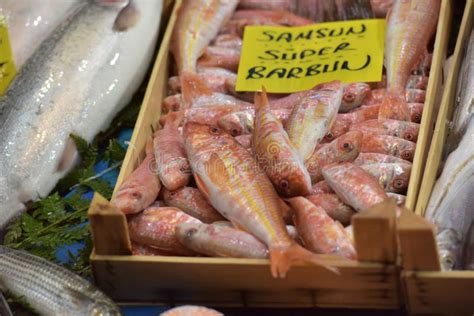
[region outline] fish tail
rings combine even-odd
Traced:
[[[378,117],[382,119],[391,119],[405,121],[410,121],[410,113],[407,102],[404,97],[401,97],[397,95],[393,95],[387,94],[384,98],[381,104],[379,109],[379,113]]]
[[[304,248],[295,242],[291,244],[291,246],[284,250],[278,249],[270,249],[270,257],[271,273],[274,278],[284,278],[287,272],[290,268],[293,262],[297,261],[301,261],[318,265],[336,274],[340,274],[338,269],[330,266],[325,263],[320,255],[315,254]]]
[[[182,97],[184,102],[185,108],[190,108],[192,104],[194,99],[195,99],[199,96],[206,95],[212,95],[212,91],[200,77],[196,73],[188,72],[184,72],[181,76]]]
[[[264,86],[262,86],[262,92],[258,93],[259,92],[255,93],[255,99],[254,104],[255,102],[255,108],[258,109],[256,110],[261,109],[269,104],[268,98],[266,90]]]

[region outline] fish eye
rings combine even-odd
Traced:
[[[406,160],[410,160],[412,159],[412,155],[411,152],[406,150],[407,151],[403,151],[401,154],[401,157]]]
[[[189,171],[189,167],[188,163],[187,163],[184,161],[182,161],[180,165],[180,169],[179,167],[180,172],[184,173]]]
[[[198,233],[197,232],[197,229],[195,228],[191,228],[187,230],[186,233],[186,238],[192,238],[194,234]]]
[[[230,130],[232,136],[239,136],[241,134],[239,130],[236,128],[232,128],[231,131]]]
[[[344,142],[342,146],[343,148],[344,149],[349,151],[352,150],[352,147],[350,143],[346,142],[345,143]]]
[[[353,102],[355,99],[355,95],[352,93],[345,93],[343,97],[344,101],[349,102]]]
[[[402,179],[395,179],[394,183],[394,187],[398,189],[402,189],[403,188],[405,183],[404,182]]]
[[[421,121],[421,114],[417,113],[413,115],[413,122],[420,123]]]
[[[138,200],[142,198],[142,194],[140,192],[136,192],[136,191],[131,194],[134,199]]]
[[[405,136],[404,138],[409,141],[414,141],[414,135],[411,133],[407,132],[406,134],[405,132]]]
[[[289,183],[286,179],[282,179],[284,180],[281,180],[279,184],[282,189],[287,189],[289,187]]]
[[[171,197],[173,197],[177,194],[176,193],[175,191],[171,191],[170,194]]]
[[[210,132],[213,134],[218,134],[220,132],[219,128],[213,126],[213,127],[210,128]]]
[[[328,132],[326,135],[327,138],[329,139],[333,139],[334,136],[332,132]]]

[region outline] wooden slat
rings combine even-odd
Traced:
[[[392,199],[388,201],[378,204],[368,210],[358,214],[352,217],[352,222],[354,233],[354,239],[358,257],[358,260],[372,262],[385,262],[394,263],[397,257],[397,252],[395,224],[395,216],[396,204]]]
[[[414,314],[459,315],[474,315],[474,271],[434,271],[430,272],[425,270],[439,270],[437,251],[432,228],[427,222],[423,222],[420,217],[410,214],[401,218],[398,227],[404,266],[405,270],[402,274],[403,291],[409,311]],[[432,144],[428,156],[426,167],[416,208],[416,214],[424,215],[442,158],[443,146],[446,140],[449,122],[452,116],[457,79],[465,47],[469,41],[469,37],[474,25],[474,0],[467,0],[465,9],[453,57],[453,62],[448,74],[434,133]],[[424,271],[411,271],[416,269]]]
[[[451,119],[454,108],[454,99],[456,91],[457,78],[462,61],[462,57],[465,47],[469,40],[470,32],[474,24],[474,8],[472,0],[467,0],[464,14],[454,52],[452,65],[450,70],[442,98],[439,113],[436,122],[436,126],[434,131],[432,143],[428,156],[425,170],[415,212],[420,215],[424,215],[435,181],[441,161],[443,150],[443,146],[446,140],[448,131],[448,126]]]
[[[408,308],[411,313],[423,314],[464,315],[474,315],[474,271],[429,272],[419,272],[407,271],[402,273],[402,278],[406,292],[409,293],[409,301]]]
[[[389,265],[362,263],[344,260],[327,259],[339,268],[341,275],[337,276],[321,267],[299,264],[292,268],[285,279],[274,279],[270,274],[268,260],[254,259],[168,257],[124,256],[101,256],[92,254],[94,275],[100,276],[97,280],[98,286],[114,299],[132,301],[154,301],[161,299],[171,302],[190,302],[192,293],[200,291],[201,295],[194,302],[222,303],[226,305],[238,304],[242,306],[268,306],[275,304],[282,306],[324,306],[343,307],[347,306],[363,308],[393,308],[399,304],[397,279],[398,275],[396,267]],[[286,294],[295,296],[298,292],[301,297],[290,300],[283,298]]]
[[[145,147],[147,139],[152,136],[152,128],[157,128],[161,112],[161,102],[166,95],[166,91],[168,74],[168,68],[169,46],[173,27],[177,16],[177,12],[181,2],[177,0],[170,16],[168,20],[164,14],[162,19],[169,22],[162,40],[161,45],[152,72],[135,126],[126,155],[119,174],[114,191],[114,196],[125,177],[129,175],[139,164],[145,153]]]
[[[404,209],[399,219],[397,227],[402,257],[402,266],[405,270],[428,271],[438,271],[441,269],[438,256],[437,246],[434,233],[434,226],[421,217],[408,210]]]
[[[92,238],[96,253],[103,255],[127,255],[131,254],[131,248],[127,225],[127,221],[125,215],[116,208],[98,193],[95,193],[88,212],[89,221],[92,234]]]
[[[429,148],[434,127],[434,122],[438,112],[438,105],[441,98],[442,88],[442,79],[443,67],[446,56],[451,25],[452,11],[451,0],[442,0],[436,33],[433,57],[426,94],[425,102],[419,134],[412,167],[405,206],[414,212],[416,204],[425,166],[426,159]]]

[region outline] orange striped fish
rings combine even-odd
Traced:
[[[316,147],[326,134],[331,126],[333,122],[341,104],[343,92],[343,87],[340,81],[335,81],[327,83],[321,84],[309,91],[304,96],[295,106],[286,125],[286,129],[291,142],[298,152],[303,160],[308,159],[314,151]]]
[[[233,137],[217,127],[209,126],[189,121],[184,127],[185,147],[199,189],[204,193],[215,209],[232,222],[234,226],[246,230],[268,246],[270,253],[271,274],[275,277],[284,277],[294,261],[305,261],[320,265],[332,271],[337,272],[337,270],[324,264],[324,258],[314,254],[300,246],[289,236],[281,215],[282,202],[269,179],[259,168],[254,158],[245,148],[241,147]]]
[[[311,181],[310,176],[300,156],[290,142],[287,134],[282,125],[281,121],[272,113],[266,94],[265,89],[261,94],[257,94],[255,98],[255,119],[252,144],[256,155],[257,161],[262,169],[266,172],[279,194],[288,197],[307,195],[311,188]]]
[[[335,254],[351,259],[356,259],[356,254],[353,243],[346,233],[343,226],[339,222],[335,221],[328,215],[324,209],[313,204],[307,199],[303,197],[289,198],[289,202],[295,211],[294,221],[299,234],[304,242],[305,246],[312,251],[316,253]]]
[[[171,42],[171,49],[175,59],[179,74],[186,72],[190,72],[195,73],[197,60],[202,54],[211,41],[218,33],[222,25],[228,20],[238,4],[239,0],[184,0],[180,9]]]
[[[409,79],[411,72],[422,59],[427,52],[427,45],[435,30],[440,7],[440,0],[398,0],[395,3],[388,18],[387,33],[387,37],[385,49],[385,55],[387,75],[387,94],[380,108],[379,117],[410,121],[410,113],[406,102],[404,98],[405,94],[405,88]]]

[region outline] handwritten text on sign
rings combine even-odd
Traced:
[[[372,82],[381,80],[382,73],[385,30],[385,21],[381,19],[371,19],[324,23],[298,27],[252,26],[245,27],[243,44],[237,79],[236,91],[260,91],[263,85],[268,92],[281,93],[290,93],[309,89],[320,83],[335,80],[340,80],[344,82]]]

